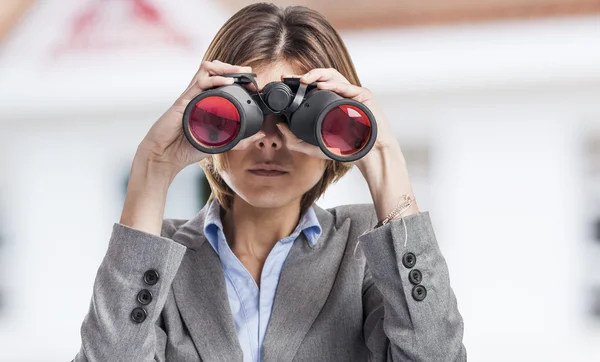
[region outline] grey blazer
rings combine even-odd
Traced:
[[[370,230],[377,221],[372,205],[348,205],[326,210],[313,205],[323,231],[317,243],[311,247],[303,234],[295,241],[282,270],[263,346],[263,362],[339,361],[466,361],[466,351],[463,342],[463,322],[450,284],[446,262],[439,249],[428,211],[404,217],[409,239],[404,247],[405,230],[402,220],[398,219],[380,228]],[[224,361],[243,361],[228,301],[223,271],[218,256],[202,233],[206,207],[190,220],[164,220],[161,238],[118,224],[114,225],[107,252],[100,266],[95,280],[90,307],[81,327],[82,346],[74,361]]]

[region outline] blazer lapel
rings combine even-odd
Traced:
[[[336,277],[340,262],[345,250],[350,223],[348,218],[339,228],[335,228],[333,215],[313,204],[323,232],[316,244],[311,248],[303,234],[295,241],[282,269],[271,315],[263,345],[262,362],[287,362],[292,361],[304,337],[320,312],[328,297]]]
[[[176,241],[188,247],[172,286],[177,306],[194,342],[199,354],[204,361],[221,361],[225,362],[242,361],[243,355],[236,333],[232,314],[229,305],[224,276],[220,260],[217,254],[205,237],[203,233],[204,218],[207,207],[205,206],[196,217],[184,224],[171,238]]]

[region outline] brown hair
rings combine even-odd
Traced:
[[[244,7],[231,17],[221,28],[207,49],[203,61],[217,60],[231,64],[252,67],[254,72],[277,61],[286,61],[301,74],[316,68],[333,68],[340,72],[350,83],[360,86],[360,82],[349,54],[339,34],[323,16],[316,11],[303,6],[280,7],[270,3],[258,3]],[[212,190],[211,199],[216,198],[225,209],[232,208],[233,192],[220,176],[218,172],[227,166],[226,153],[208,156],[201,163]],[[301,202],[301,213],[305,212],[325,191],[329,185],[337,181],[351,169],[352,165],[327,159],[326,168],[320,181],[310,190],[303,195]]]

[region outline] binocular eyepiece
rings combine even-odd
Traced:
[[[252,136],[261,129],[264,117],[269,114],[281,115],[294,135],[304,141],[318,147],[330,158],[338,161],[347,162],[358,160],[366,155],[374,145],[377,135],[377,127],[374,116],[366,106],[360,102],[345,98],[332,91],[318,89],[316,82],[309,85],[301,83],[298,78],[284,78],[282,82],[270,82],[259,92],[254,73],[223,74],[223,76],[235,78],[233,84],[205,90],[190,101],[183,114],[183,131],[188,141],[201,152],[212,154],[225,152],[233,148],[240,140]],[[253,92],[246,88],[250,83],[254,85]]]

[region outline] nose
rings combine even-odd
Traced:
[[[269,115],[264,119],[263,124],[261,129],[265,132],[266,136],[259,140],[255,141],[255,145],[258,149],[265,150],[265,149],[272,150],[278,150],[282,147],[283,143],[283,138],[276,125],[279,121],[278,117],[273,115]]]

